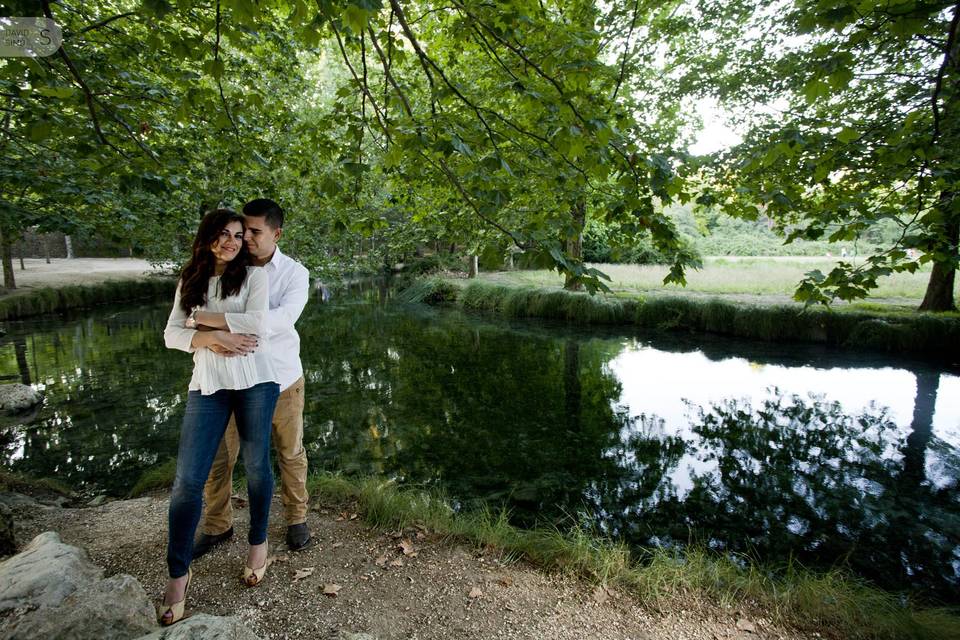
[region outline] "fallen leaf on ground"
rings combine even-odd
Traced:
[[[378,556],[375,561],[375,564],[380,567],[382,567],[386,565],[388,559],[387,555],[383,554],[383,555]]]
[[[482,590],[478,587],[473,587],[468,595],[469,598],[474,599],[479,598],[483,596]]]
[[[358,514],[356,513],[354,513],[349,516],[349,520],[354,520],[358,518]]]
[[[598,604],[604,604],[608,599],[608,594],[605,588],[599,585],[594,591],[592,595],[592,599]]]
[[[498,582],[501,586],[508,587],[512,586],[514,582],[513,578],[510,576],[504,576],[499,579]]]
[[[280,554],[278,555],[272,555],[268,557],[267,561],[267,567],[274,563],[283,563],[289,561],[289,556],[285,554]]]
[[[323,589],[323,594],[329,597],[337,597],[338,593],[341,589],[341,586],[336,584],[324,584]]]
[[[738,629],[743,631],[752,632],[756,631],[756,627],[751,621],[744,619],[738,620],[736,625]]]
[[[407,539],[403,539],[398,546],[398,549],[401,550],[404,555],[410,557],[415,557],[417,553],[411,541]]]
[[[293,582],[296,582],[300,580],[308,577],[312,575],[315,571],[315,567],[309,567],[305,568],[296,570],[293,578]]]
[[[403,567],[404,565],[403,560],[399,558],[397,558],[389,563],[389,566],[395,568]]]

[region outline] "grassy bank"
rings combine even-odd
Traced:
[[[527,560],[546,570],[568,572],[610,587],[626,590],[636,595],[640,605],[661,613],[695,607],[734,606],[761,614],[780,624],[837,638],[902,638],[935,639],[960,638],[960,617],[946,609],[920,609],[892,594],[870,586],[842,571],[816,573],[797,566],[763,567],[746,558],[733,559],[701,548],[676,551],[653,549],[634,555],[624,545],[578,530],[569,533],[546,529],[521,530],[508,523],[506,514],[488,512],[456,513],[440,495],[400,488],[379,479],[351,480],[334,474],[312,475],[309,484],[311,494],[328,502],[354,501],[364,520],[378,529],[393,530],[419,525],[455,541],[496,549],[511,558]]]
[[[718,295],[763,296],[786,302],[790,300],[798,284],[807,272],[817,269],[826,274],[837,265],[837,258],[773,257],[707,257],[701,270],[688,270],[686,287],[662,284],[669,270],[665,265],[592,264],[611,278],[607,285],[617,293],[650,295],[655,293],[681,295],[692,293]],[[914,273],[895,273],[878,280],[878,287],[871,292],[871,299],[890,301],[916,308],[924,296],[931,269],[929,264],[923,266]],[[482,273],[481,278],[498,284],[543,287],[561,287],[564,279],[554,270],[526,270],[520,271]],[[955,287],[960,299],[960,280]]]
[[[545,318],[584,324],[626,324],[648,329],[705,332],[771,342],[797,341],[954,361],[960,360],[960,317],[956,314],[874,311],[858,309],[832,310],[820,308],[804,308],[797,304],[757,305],[717,298],[679,295],[633,296],[590,295],[565,291],[561,289],[503,285],[483,280],[455,280],[428,278],[417,281],[400,295],[402,300],[454,304],[466,310],[492,312],[515,318]]]
[[[61,312],[72,309],[86,308],[105,303],[161,297],[172,297],[176,286],[175,278],[153,278],[109,281],[90,285],[71,285],[60,287],[47,287],[31,290],[17,290],[0,297],[0,320],[10,320],[48,313]]]

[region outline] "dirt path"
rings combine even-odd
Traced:
[[[329,506],[315,505],[307,521],[318,544],[294,555],[283,550],[284,528],[279,504],[275,501],[270,531],[274,560],[261,587],[246,589],[238,582],[245,551],[246,509],[240,507],[234,540],[194,563],[194,582],[188,597],[188,612],[238,616],[263,639],[312,638],[336,640],[364,632],[377,640],[489,638],[658,640],[799,639],[806,637],[777,629],[763,620],[742,618],[733,611],[674,611],[662,616],[643,609],[632,595],[604,590],[574,577],[547,574],[522,563],[506,563],[494,552],[477,550],[442,540],[428,531],[414,530],[389,534],[374,531],[349,512],[340,512]],[[150,497],[79,509],[29,508],[18,510],[18,538],[23,544],[43,530],[58,530],[65,542],[87,549],[94,562],[105,567],[107,575],[129,573],[136,577],[150,594],[159,599],[165,580],[166,497]]]
[[[18,289],[30,289],[81,284],[93,284],[110,280],[137,279],[152,274],[161,274],[162,270],[153,266],[145,260],[130,258],[86,258],[64,259],[51,259],[50,265],[43,259],[24,259],[25,270],[21,270],[19,260],[14,260],[14,275]]]

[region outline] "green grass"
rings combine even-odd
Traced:
[[[170,488],[173,484],[176,472],[176,465],[177,461],[174,457],[173,459],[169,459],[150,468],[143,472],[129,492],[128,497],[133,499],[151,491]]]
[[[703,270],[688,270],[686,287],[662,284],[669,268],[662,266],[603,264],[593,265],[612,278],[607,284],[615,292],[631,294],[682,294],[687,293],[721,295],[770,297],[783,302],[789,301],[804,273],[817,269],[826,273],[835,266],[836,260],[821,258],[786,257],[782,258],[705,258]],[[878,288],[872,292],[871,299],[893,300],[918,306],[923,297],[930,272],[930,266],[926,265],[915,273],[894,274],[880,280]],[[481,278],[498,284],[543,287],[562,287],[563,279],[556,271],[536,270],[484,273]],[[960,279],[956,289],[960,300]]]
[[[765,567],[747,558],[733,559],[702,548],[678,550],[649,549],[635,555],[622,544],[579,529],[568,532],[551,529],[519,529],[508,522],[507,513],[484,510],[456,513],[442,494],[399,488],[390,482],[372,478],[354,480],[333,474],[316,474],[307,481],[311,495],[329,503],[354,502],[367,523],[381,530],[396,530],[418,525],[456,542],[497,549],[506,559],[526,560],[546,570],[563,572],[633,593],[641,606],[657,611],[717,606],[734,606],[761,614],[783,625],[836,638],[915,639],[960,639],[960,617],[947,609],[923,609],[902,602],[899,596],[873,587],[843,571],[813,572],[794,564],[783,567]]]
[[[0,320],[9,320],[31,316],[65,311],[69,309],[86,308],[105,303],[138,299],[172,296],[176,286],[176,280],[169,278],[150,278],[109,281],[92,285],[70,285],[58,288],[20,289],[3,294],[0,298]]]

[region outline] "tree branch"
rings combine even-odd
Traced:
[[[228,119],[230,122],[238,144],[241,144],[241,135],[238,127],[232,115],[226,100],[220,75],[217,75],[215,78],[222,104]],[[219,57],[221,34],[221,5],[220,0],[216,0],[216,11],[215,22],[216,32],[214,48],[214,60],[219,62]]]
[[[113,21],[136,15],[137,15],[137,12],[127,12],[121,14],[115,15],[88,26],[77,32],[77,35],[81,35],[88,32],[101,28],[109,24]]]

